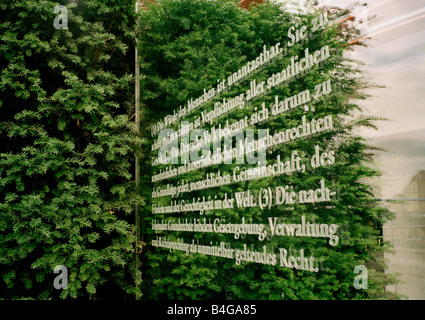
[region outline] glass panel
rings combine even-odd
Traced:
[[[388,121],[379,121],[378,130],[362,129],[361,134],[369,139],[372,144],[387,150],[378,154],[378,167],[384,172],[381,178],[374,181],[376,198],[396,213],[395,219],[383,226],[383,240],[392,242],[395,254],[386,254],[390,272],[399,272],[404,283],[389,288],[397,293],[406,295],[408,299],[425,299],[425,120],[425,110],[423,102],[425,90],[425,53],[425,3],[420,0],[403,1],[385,0],[368,1],[364,9],[358,16],[377,16],[365,25],[365,33],[372,38],[368,48],[357,48],[351,55],[365,62],[365,72],[372,81],[386,87],[367,91],[373,96],[361,103],[371,115],[388,118]],[[352,1],[320,1],[321,4],[342,6]]]

